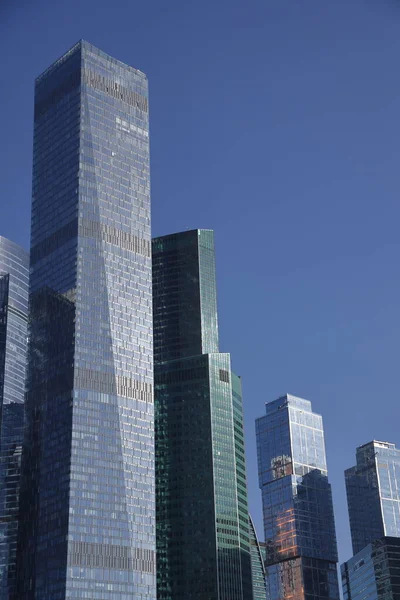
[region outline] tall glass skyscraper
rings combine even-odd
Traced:
[[[231,372],[230,355],[219,351],[214,243],[213,231],[208,230],[194,230],[153,239],[154,339],[155,372],[157,551],[157,600],[252,600],[251,568],[243,428],[241,381]]]
[[[256,427],[259,479],[262,495],[266,549],[266,567],[269,592],[271,600],[281,600],[289,598],[296,600],[338,600],[339,596],[337,572],[337,550],[331,488],[328,483],[322,417],[313,412],[309,401],[290,395],[286,395],[266,405],[266,415],[256,420]]]
[[[23,414],[25,391],[28,308],[29,257],[26,251],[0,235],[0,600],[14,599],[15,587],[16,553],[17,539],[20,468],[24,418]]]
[[[26,405],[27,429],[23,452],[18,599],[67,599],[113,600],[131,598],[155,600],[155,508],[151,249],[150,214],[148,89],[146,76],[82,40],[38,77],[35,88],[33,194],[30,269],[30,331]]]
[[[400,537],[400,450],[392,443],[376,441],[372,441],[357,448],[356,455],[357,465],[345,471],[345,476],[348,506],[353,549],[353,553],[356,554],[371,542],[384,536]]]

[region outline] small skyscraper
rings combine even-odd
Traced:
[[[16,244],[0,235],[0,600],[10,600],[14,598],[18,521],[20,466],[23,435],[27,340],[29,257],[28,253]]]
[[[400,538],[392,537],[383,537],[370,543],[352,558],[341,566],[343,593],[344,600],[400,600]]]
[[[252,600],[251,565],[243,429],[241,379],[231,372],[230,355],[219,351],[214,242],[213,232],[209,230],[193,230],[153,239],[153,278],[155,394],[157,545],[157,600]]]
[[[385,536],[400,537],[400,450],[392,443],[376,441],[372,441],[357,448],[356,455],[356,466],[345,470],[345,478],[353,551],[355,555],[371,542]]]
[[[297,600],[339,600],[337,569],[337,550],[331,488],[328,483],[322,417],[313,412],[309,401],[288,394],[266,405],[266,415],[256,420],[256,427],[259,479],[262,496],[266,550],[266,569],[270,600],[283,600],[289,598]]]
[[[341,566],[344,600],[400,600],[400,450],[392,443],[375,440],[356,448],[356,466],[345,470],[345,479],[352,541],[354,556]]]
[[[148,84],[145,74],[116,60],[83,40],[79,42],[37,78],[35,88],[33,183],[30,267],[30,307],[25,439],[22,458],[21,521],[18,549],[18,600],[127,599],[155,600],[155,510],[152,304],[149,156]]]

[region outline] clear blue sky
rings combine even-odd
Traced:
[[[399,277],[400,169],[400,2],[393,0],[201,0],[88,1],[4,0],[0,8],[0,48],[2,60],[0,195],[0,233],[29,247],[33,97],[33,78],[82,37],[115,57],[148,73],[151,88],[151,124],[153,231],[154,236],[196,227],[212,228],[216,231],[221,349],[232,353],[234,368],[244,379],[250,505],[260,534],[262,529],[253,421],[264,412],[264,403],[288,392],[312,400],[314,409],[324,415],[329,469],[334,495],[341,560],[349,558],[350,550],[343,470],[354,463],[355,446],[375,438],[399,443],[399,396],[400,282]]]

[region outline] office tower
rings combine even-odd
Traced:
[[[392,537],[382,537],[369,544],[348,561],[341,566],[342,581],[344,600],[400,600],[400,538]]]
[[[155,600],[155,496],[153,414],[152,301],[147,76],[111,57],[84,41],[79,42],[35,80],[35,107],[32,222],[30,266],[30,309],[26,411],[27,429],[22,461],[21,534],[19,541],[19,600],[112,599],[134,598]]]
[[[353,553],[356,554],[371,542],[384,536],[400,537],[400,450],[396,448],[394,444],[385,442],[372,441],[357,448],[356,455],[356,466],[345,470],[345,476],[348,506],[353,549]]]
[[[298,600],[335,600],[339,598],[337,571],[337,552],[331,488],[328,483],[322,417],[313,412],[309,401],[290,395],[286,395],[266,405],[266,415],[256,420],[256,427],[259,480],[262,496],[266,550],[266,567],[270,598],[276,600],[291,598]]]
[[[28,302],[29,256],[22,248],[0,235],[0,600],[7,600],[14,597],[19,493],[20,466],[23,431],[23,407],[25,390]]]
[[[252,600],[251,569],[243,432],[241,380],[231,372],[230,355],[219,351],[214,244],[213,232],[208,230],[194,230],[153,239],[153,285],[155,388],[157,555],[157,600]]]
[[[253,600],[267,600],[267,594],[265,564],[266,556],[265,543],[259,541],[257,535],[253,521],[249,514],[250,534],[251,560],[252,570]]]

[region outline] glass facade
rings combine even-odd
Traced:
[[[24,418],[23,414],[25,391],[28,307],[29,255],[22,248],[0,235],[0,600],[8,600],[14,598],[15,589],[16,555],[18,524],[19,487]]]
[[[256,531],[251,516],[249,515],[250,534],[251,556],[252,577],[253,593],[253,600],[266,600],[270,598],[267,594],[265,565],[266,555],[265,543],[258,540]]]
[[[252,600],[251,570],[243,428],[241,380],[231,372],[230,355],[218,352],[218,335],[213,231],[195,230],[153,239],[153,255],[155,390],[157,552],[157,599],[165,600]]]
[[[400,539],[393,537],[384,537],[369,544],[348,561],[341,566],[341,570],[344,600],[400,600]]]
[[[368,544],[378,538],[385,536],[400,537],[400,451],[392,443],[373,441],[357,448],[356,455],[357,465],[345,471],[345,476],[348,506],[353,549],[355,555]]]
[[[155,600],[155,508],[153,372],[148,92],[146,75],[114,59],[82,40],[36,79],[35,94],[33,189],[30,271],[30,311],[26,410],[27,426],[22,465],[21,508],[21,534],[19,540],[19,599],[70,599],[113,600],[131,598]]]
[[[260,487],[262,495],[264,527],[266,547],[266,566],[270,600],[292,598],[296,600],[337,600],[339,596],[337,572],[337,551],[331,487],[328,483],[322,417],[313,412],[310,401],[287,395],[266,404],[266,415],[256,421],[257,449]]]

